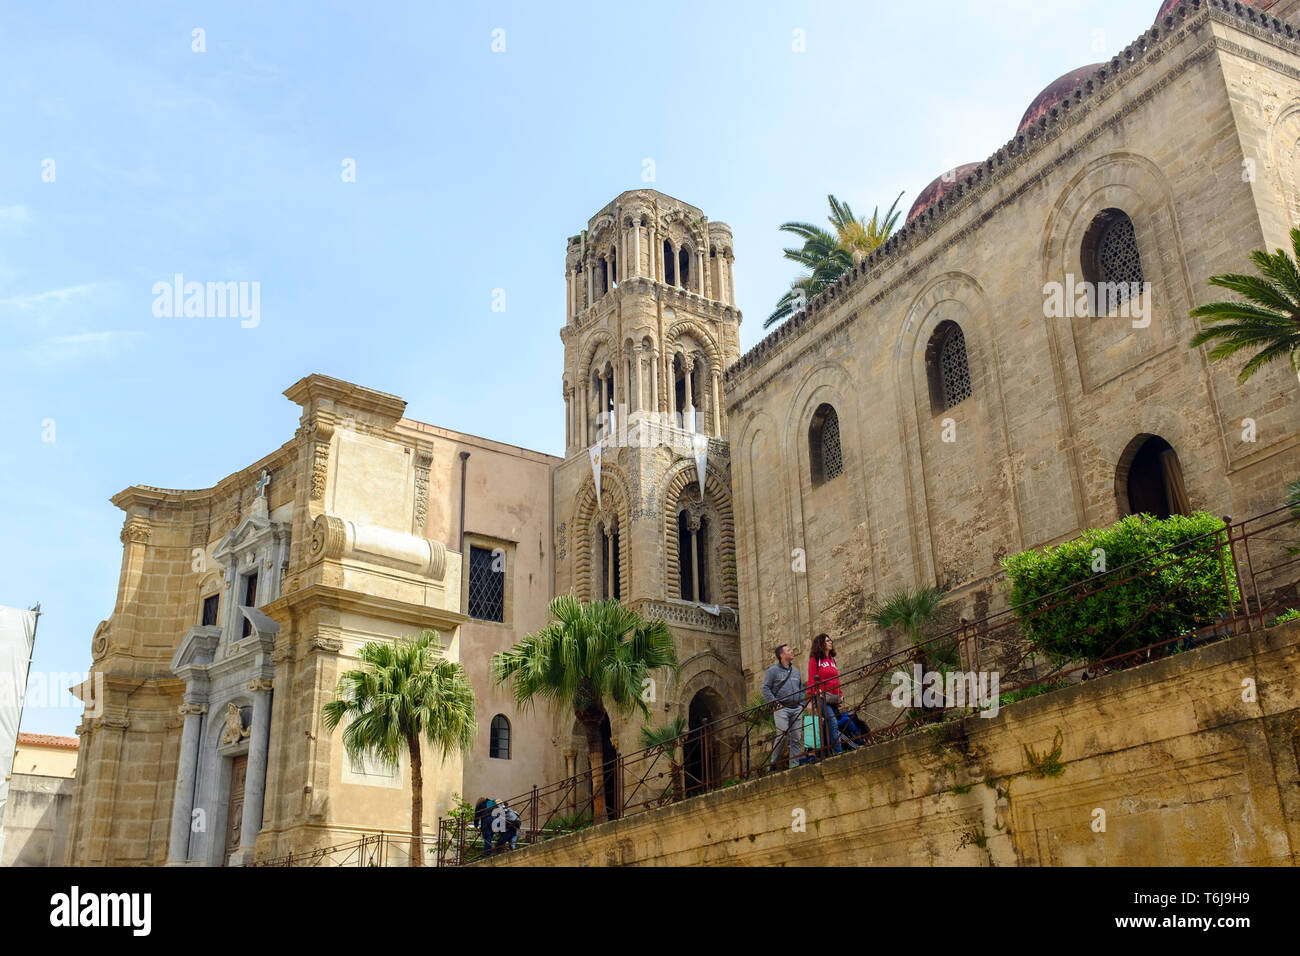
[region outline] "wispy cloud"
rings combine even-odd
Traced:
[[[105,284],[95,282],[76,285],[29,295],[12,297],[0,300],[0,306],[8,306],[22,310],[26,310],[49,304],[60,305],[72,298],[87,294]]]
[[[35,342],[24,348],[20,354],[25,361],[33,365],[45,367],[80,361],[112,358],[127,348],[144,333],[136,331],[111,330],[52,337]]]

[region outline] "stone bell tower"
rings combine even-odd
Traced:
[[[739,357],[739,313],[734,299],[732,233],[726,224],[709,221],[700,209],[651,189],[624,192],[590,219],[584,231],[568,239],[565,262],[566,300],[563,389],[566,412],[566,462],[555,472],[556,593],[573,592],[586,601],[612,596],[672,625],[682,666],[680,680],[659,692],[654,709],[696,723],[738,709],[744,701],[738,641],[736,564],[730,457],[722,399],[722,371]]]

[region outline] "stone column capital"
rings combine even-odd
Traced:
[[[273,689],[274,681],[269,678],[258,678],[248,682],[246,685],[247,690],[254,693],[269,691]]]

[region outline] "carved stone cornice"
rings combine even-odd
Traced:
[[[256,693],[271,691],[274,683],[272,679],[263,677],[251,680],[246,684],[246,688],[249,692]]]
[[[151,536],[151,525],[145,517],[138,515],[131,515],[126,518],[120,536],[122,544],[147,544]]]

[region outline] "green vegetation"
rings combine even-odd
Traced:
[[[648,673],[664,666],[676,672],[678,665],[672,632],[664,621],[648,620],[616,599],[583,603],[570,594],[553,598],[549,608],[552,620],[545,628],[524,638],[511,649],[492,656],[494,682],[509,685],[517,705],[526,711],[538,697],[560,706],[570,707],[585,733],[591,768],[605,765],[602,726],[607,717],[606,701],[626,715],[638,711],[647,719],[650,713],[646,688],[651,686]],[[607,817],[602,773],[593,773],[593,807],[596,820],[603,822]]]
[[[802,239],[801,247],[784,249],[785,257],[807,268],[809,273],[796,279],[764,323],[765,330],[786,319],[886,241],[891,234],[901,213],[897,208],[902,192],[882,217],[877,206],[869,220],[854,215],[848,203],[840,202],[833,194],[827,197],[832,211],[828,219],[834,229],[833,233],[811,223],[786,222],[779,228]]]
[[[658,749],[668,757],[670,766],[672,800],[681,800],[684,794],[683,764],[677,759],[678,747],[682,737],[687,731],[686,721],[680,716],[675,716],[658,728],[643,726],[640,732],[640,743],[644,750]]]
[[[1190,347],[1195,348],[1213,341],[1218,342],[1207,354],[1211,360],[1224,359],[1246,350],[1257,350],[1246,363],[1238,377],[1243,384],[1265,364],[1284,358],[1289,361],[1292,371],[1300,376],[1300,273],[1295,260],[1300,257],[1300,228],[1292,227],[1290,234],[1294,256],[1280,248],[1272,255],[1263,250],[1252,251],[1249,257],[1261,275],[1225,274],[1212,276],[1208,283],[1245,297],[1246,301],[1223,301],[1210,303],[1194,308],[1189,315],[1204,319],[1206,327],[1191,338]]]
[[[999,707],[1021,700],[1029,699],[1054,690],[1061,689],[1068,686],[1068,681],[1063,678],[1045,680],[1028,687],[1015,691],[999,694]]]
[[[1282,624],[1300,618],[1300,610],[1291,608],[1278,615],[1273,624]]]
[[[343,748],[353,760],[371,755],[387,766],[396,768],[403,750],[409,755],[412,785],[411,841],[410,866],[422,866],[423,787],[421,737],[444,758],[454,750],[467,755],[476,733],[475,696],[463,665],[443,659],[439,634],[427,629],[417,637],[393,641],[367,642],[357,653],[362,667],[344,672],[339,679],[334,699],[323,707],[323,724],[331,733],[344,723]]]
[[[1058,726],[1053,741],[1053,748],[1040,756],[1026,744],[1024,750],[1031,774],[1037,777],[1059,776],[1064,773],[1065,766],[1061,759],[1063,748],[1062,732]]]
[[[913,647],[919,650],[920,663],[923,671],[944,674],[959,667],[960,647],[956,635],[927,643],[925,631],[928,623],[938,614],[945,593],[933,586],[921,586],[914,589],[905,587],[870,602],[864,615],[864,620],[884,630],[898,628],[907,636]],[[943,719],[943,711],[909,709],[906,718],[909,723],[924,723]],[[905,686],[911,688],[914,678],[910,667],[898,668],[906,680]]]
[[[1175,515],[1162,521],[1143,514],[1127,517],[1108,528],[1096,529],[1056,547],[1028,551],[1002,559],[1012,586],[1010,596],[1026,638],[1058,665],[1071,660],[1091,660],[1152,645],[1213,622],[1220,613],[1229,610],[1228,598],[1239,599],[1235,578],[1230,572],[1225,586],[1224,566],[1231,566],[1221,520],[1203,511],[1190,516]]]

